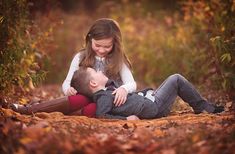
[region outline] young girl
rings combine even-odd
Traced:
[[[105,74],[110,78],[118,82],[120,87],[114,91],[115,98],[114,103],[117,106],[119,106],[125,102],[128,93],[132,92],[136,90],[136,83],[134,79],[130,70],[131,65],[124,52],[123,48],[121,31],[119,26],[117,22],[111,19],[106,18],[102,18],[94,22],[94,23],[89,30],[86,36],[85,41],[86,44],[84,49],[77,53],[73,59],[70,66],[69,71],[66,78],[63,83],[62,87],[64,94],[69,97],[70,104],[72,108],[77,108],[78,105],[80,109],[82,107],[78,104],[84,104],[84,110],[91,112],[95,115],[95,104],[91,102],[82,100],[83,101],[79,100],[85,96],[76,93],[78,92],[72,87],[70,85],[72,77],[75,71],[79,69],[79,66],[92,67],[97,71],[101,71]],[[89,106],[93,106],[92,108]]]
[[[120,28],[117,22],[111,19],[105,18],[101,18],[103,19],[96,20],[89,30],[86,36],[85,41],[85,48],[81,50],[74,57],[72,61],[66,78],[63,83],[62,87],[65,97],[37,104],[25,106],[14,105],[13,109],[17,111],[22,113],[29,114],[33,112],[37,112],[41,111],[48,112],[58,111],[62,112],[66,114],[82,109],[82,115],[90,117],[94,117],[96,110],[96,104],[92,102],[86,97],[79,94],[77,92],[74,88],[70,86],[71,80],[74,73],[81,66],[94,68],[97,71],[102,71],[105,75],[119,83],[119,87],[112,94],[116,96],[114,102],[115,106],[119,106],[125,103],[128,93],[134,92],[136,89],[136,83],[132,75],[131,70],[131,65],[124,52],[122,41],[122,37],[121,33]]]

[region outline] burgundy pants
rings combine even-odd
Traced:
[[[81,110],[81,114],[88,117],[95,117],[96,109],[96,103],[92,102],[86,97],[82,95],[78,94],[76,95],[70,96],[68,97],[70,105],[70,109],[72,112],[77,110]]]

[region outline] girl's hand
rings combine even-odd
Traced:
[[[67,90],[66,94],[67,96],[76,95],[77,93],[77,91],[72,87],[71,87]]]
[[[127,99],[127,95],[128,93],[125,88],[121,87],[117,88],[116,90],[114,90],[112,94],[114,95],[115,93],[115,97],[114,102],[115,106],[119,106],[125,103],[126,99]]]

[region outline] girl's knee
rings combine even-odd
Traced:
[[[89,104],[83,108],[82,113],[82,115],[89,117],[95,117],[96,111],[96,103],[91,103]]]
[[[69,104],[71,111],[73,111],[78,110],[82,108],[90,103],[90,100],[86,97],[82,95],[76,94],[78,95],[68,96]]]

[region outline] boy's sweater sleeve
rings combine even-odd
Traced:
[[[99,118],[115,119],[121,119],[126,120],[126,117],[117,115],[112,115],[111,113],[113,105],[113,98],[107,95],[103,95],[101,96],[96,100],[97,106],[96,113],[96,117]]]

